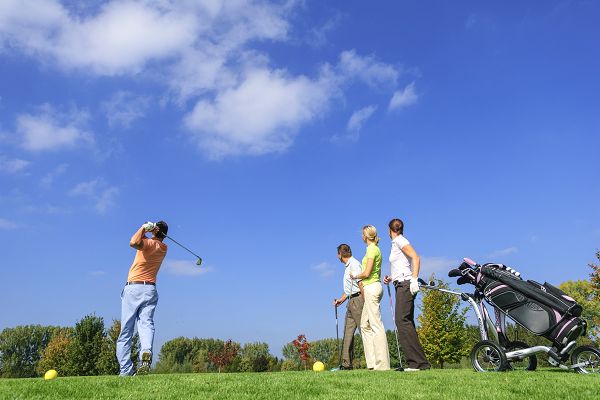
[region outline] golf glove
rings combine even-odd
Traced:
[[[419,289],[418,278],[412,277],[410,280],[410,291],[413,296],[417,294],[419,291]]]
[[[156,224],[152,222],[149,221],[143,224],[143,228],[145,232],[149,232],[153,231],[156,227]]]

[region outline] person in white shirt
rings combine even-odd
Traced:
[[[334,301],[334,306],[338,307],[348,299],[348,304],[345,319],[345,324],[342,348],[341,363],[338,369],[347,370],[353,369],[354,347],[354,334],[357,327],[360,327],[361,319],[364,303],[364,297],[362,294],[362,282],[351,279],[350,274],[359,275],[362,271],[362,267],[360,262],[352,256],[352,252],[350,246],[346,244],[340,244],[337,249],[338,253],[338,258],[345,267],[343,282],[344,292],[340,298]]]
[[[407,367],[404,371],[416,371],[431,368],[427,360],[421,345],[416,331],[414,319],[414,301],[419,290],[418,279],[420,267],[420,258],[410,243],[403,235],[404,223],[399,219],[392,219],[389,223],[389,235],[392,240],[391,251],[389,260],[391,267],[391,276],[384,276],[384,284],[392,282],[395,288],[396,303],[395,308],[395,321],[398,332],[398,338],[407,362]]]

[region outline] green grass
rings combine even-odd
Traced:
[[[477,373],[471,370],[433,370],[414,373],[402,372],[343,371],[315,373],[311,371],[304,372],[152,375],[126,378],[113,376],[91,377],[68,377],[47,381],[41,379],[0,379],[0,399],[184,399],[188,398],[211,399],[379,399],[404,399],[408,400],[427,399],[511,400],[554,399],[598,399],[600,391],[600,375],[583,375],[557,370],[546,370],[532,372]]]

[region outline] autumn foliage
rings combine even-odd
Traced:
[[[230,339],[225,342],[223,348],[217,351],[208,353],[208,358],[213,364],[217,366],[219,373],[226,368],[230,366],[237,355],[239,350],[239,345]]]
[[[306,370],[307,363],[310,359],[309,351],[310,347],[310,344],[306,338],[305,334],[300,334],[292,343],[297,350],[300,358],[304,365]]]

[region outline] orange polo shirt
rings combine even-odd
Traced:
[[[129,271],[127,282],[136,281],[141,281],[156,282],[157,274],[166,255],[168,247],[167,245],[158,240],[149,238],[142,238],[142,249],[137,251],[132,265]]]

